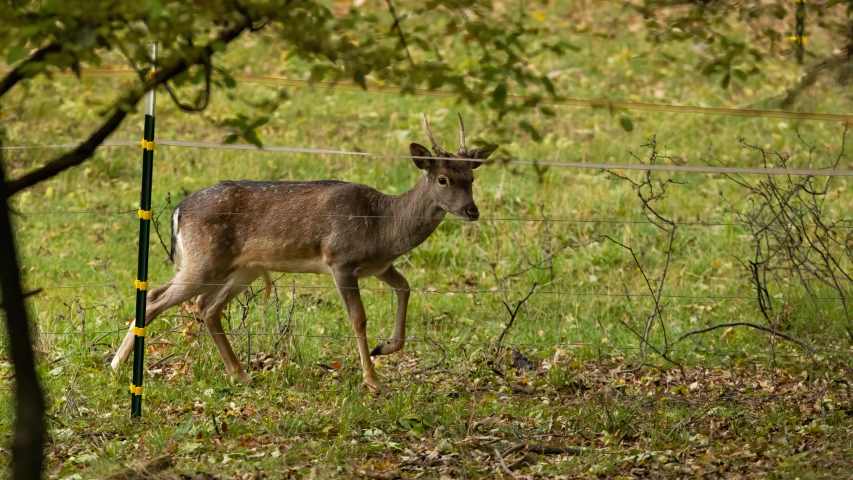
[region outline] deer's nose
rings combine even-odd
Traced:
[[[476,220],[478,219],[480,214],[479,213],[478,207],[474,204],[472,203],[464,209],[464,212],[469,219],[472,220]]]

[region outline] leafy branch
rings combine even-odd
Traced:
[[[253,20],[249,17],[240,17],[235,24],[219,33],[214,39],[204,46],[191,49],[169,60],[160,68],[140,87],[133,88],[114,103],[111,115],[83,142],[73,150],[54,159],[37,169],[7,183],[7,188],[4,194],[8,197],[82,163],[93,155],[97,147],[113,132],[119,127],[126,116],[148,91],[186,71],[190,66],[202,63],[214,53],[215,49],[234,41],[237,37],[252,25]]]

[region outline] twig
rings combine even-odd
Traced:
[[[209,54],[202,59],[202,64],[204,68],[204,74],[205,86],[203,91],[195,99],[193,104],[183,103],[172,88],[167,81],[162,84],[170,97],[177,107],[182,111],[192,113],[204,111],[209,104],[211,93],[211,81],[213,70],[211,58]],[[189,39],[189,48],[195,47]]]
[[[800,79],[798,83],[786,92],[785,96],[780,103],[782,109],[790,109],[794,104],[802,92],[812,87],[823,73],[837,69],[849,62],[849,53],[845,52],[830,57],[815,65],[809,68],[805,75]]]
[[[25,299],[31,296],[37,295],[38,294],[42,292],[44,290],[41,288],[37,288],[37,289],[27,292],[26,292],[22,294],[22,298]],[[0,303],[0,309],[4,309],[5,308],[3,303],[1,301]]]
[[[146,368],[150,370],[158,367],[163,364],[168,360],[177,356],[179,354],[177,353],[172,353],[160,359]]]
[[[394,24],[392,25],[392,29],[397,31],[401,44],[406,54],[408,61],[413,68],[415,67],[415,63],[410,53],[405,35],[401,25],[401,20],[397,14],[395,7],[392,0],[385,0],[390,13],[394,20]]]
[[[155,232],[161,246],[166,255],[166,261],[168,264],[172,257],[169,246],[165,242],[161,234],[160,229],[160,223],[159,219],[162,214],[167,210],[162,208],[152,220]],[[171,207],[171,202],[168,199],[167,201]]]
[[[675,343],[680,342],[688,337],[705,333],[722,328],[737,327],[742,326],[760,330],[793,343],[800,347],[811,354],[814,354],[814,349],[809,346],[805,343],[786,334],[772,328],[748,322],[732,322],[728,323],[724,323],[690,331],[680,336]]]
[[[217,436],[221,436],[221,434],[216,418],[215,413],[211,412],[210,415],[211,420],[215,430],[215,432]]]
[[[583,453],[585,449],[583,447],[573,446],[561,446],[553,445],[535,444],[533,445],[526,443],[521,444],[521,449],[534,453],[546,455],[579,455]]]
[[[436,341],[428,335],[424,337],[428,342],[439,349],[442,355],[440,359],[432,364],[418,369],[412,372],[411,376],[417,376],[433,370],[442,365],[446,362],[448,355],[446,348],[439,342]]]
[[[496,345],[496,351],[495,358],[499,357],[502,347],[502,342],[505,336],[514,323],[520,308],[521,308],[533,294],[538,286],[537,282],[534,282],[526,296],[512,307],[505,301],[502,302],[510,316],[510,318],[508,322],[498,338]]]
[[[286,323],[279,326],[277,339],[274,345],[274,350],[278,351],[279,349],[280,343],[283,337],[292,337],[293,331],[293,317],[295,309],[296,299],[296,289],[295,282],[292,282],[291,291],[291,301],[288,310]],[[276,308],[277,313],[279,310],[280,306],[277,289],[275,290]]]
[[[511,478],[517,478],[515,474],[509,469],[497,447],[493,447],[495,457],[498,461],[502,471]]]
[[[654,302],[654,310],[647,320],[644,329],[643,333],[640,337],[645,345],[649,345],[648,336],[655,318],[659,319],[661,325],[665,336],[665,345],[664,351],[668,350],[668,345],[666,342],[666,331],[663,325],[662,316],[663,310],[660,300],[661,292],[668,268],[672,250],[671,246],[675,232],[674,228],[670,235],[669,245],[666,265],[657,288],[653,286],[633,248],[607,235],[602,236],[606,239],[626,250],[630,253],[636,267],[641,274],[652,298]]]

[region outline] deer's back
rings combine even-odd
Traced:
[[[372,254],[365,238],[371,234],[371,227],[386,198],[383,194],[367,186],[334,180],[303,182],[226,181],[191,194],[177,208],[178,239],[185,251],[188,244],[205,256],[225,260],[229,269],[251,267],[280,271],[305,272],[325,272],[329,263],[342,260],[341,255],[349,256],[356,262]]]

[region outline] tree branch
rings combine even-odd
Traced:
[[[805,75],[798,81],[798,83],[789,89],[780,103],[781,109],[790,109],[794,104],[802,93],[812,87],[818,80],[823,73],[840,68],[850,61],[847,51],[842,53],[832,56],[809,68]]]
[[[7,183],[7,187],[4,196],[9,197],[40,182],[48,179],[74,166],[81,164],[93,155],[97,147],[114,131],[118,128],[131,109],[142,99],[146,92],[166,82],[187,70],[190,66],[202,63],[215,52],[214,45],[226,45],[237,38],[242,32],[251,27],[252,19],[243,15],[238,23],[223,31],[213,40],[203,47],[193,49],[157,70],[153,76],[145,82],[141,88],[135,88],[120,98],[114,105],[114,111],[104,123],[82,143],[73,150],[56,158],[39,168]]]
[[[52,43],[39,49],[35,52],[26,60],[22,62],[9,72],[0,82],[0,98],[10,90],[19,82],[34,75],[34,70],[38,68],[38,64],[42,63],[48,55],[61,52],[62,48],[60,44]]]

